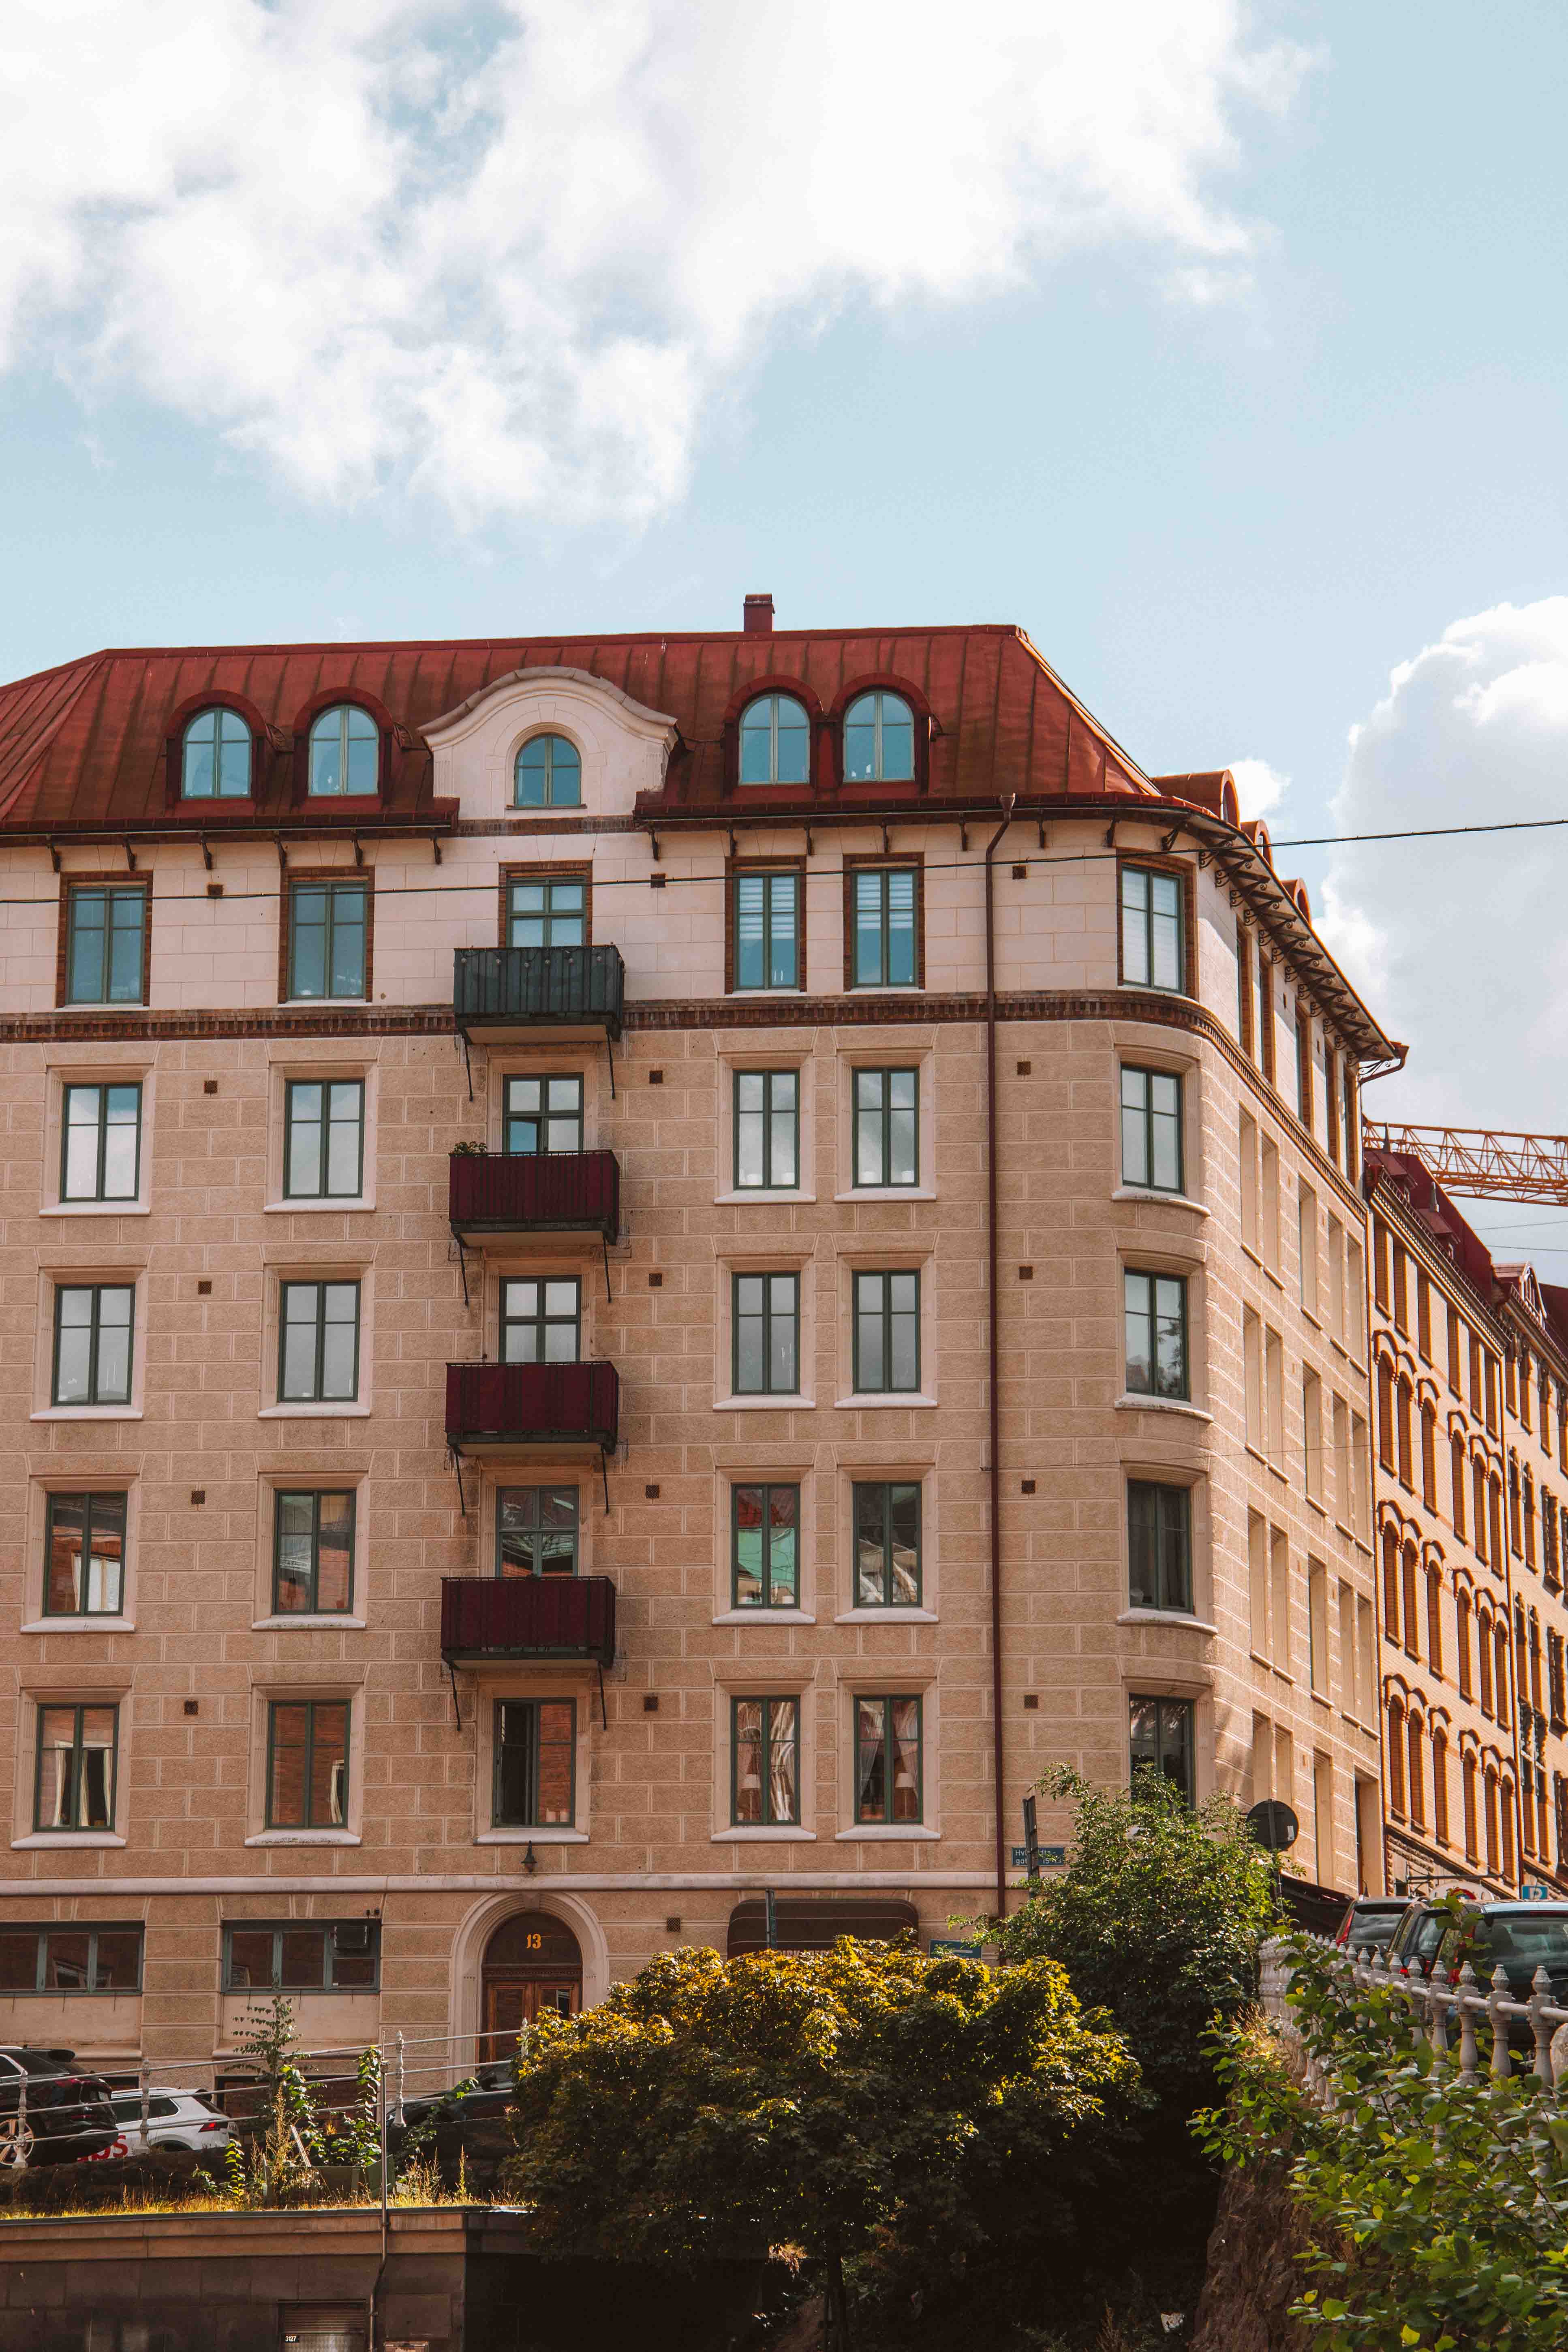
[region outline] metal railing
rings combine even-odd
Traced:
[[[585,1657],[607,1665],[614,1662],[616,1644],[616,1586],[608,1576],[549,1575],[534,1577],[442,1579],[441,1651],[447,1661],[490,1656]]]
[[[461,949],[454,950],[454,1012],[458,1028],[505,1025],[574,1025],[605,1030],[612,1038],[620,1036],[624,1004],[624,964],[619,950],[611,945],[565,947],[511,947]]]
[[[1508,2080],[1514,2072],[1509,2023],[1522,2021],[1530,2029],[1533,2054],[1528,2070],[1545,2092],[1554,2094],[1568,2082],[1568,2035],[1559,2039],[1562,2028],[1568,2027],[1568,2010],[1551,2000],[1551,1981],[1543,1966],[1534,1969],[1531,1995],[1522,2000],[1513,1992],[1505,1969],[1499,1963],[1486,1990],[1468,1960],[1455,1976],[1437,1964],[1427,1973],[1418,1962],[1390,1961],[1382,1948],[1365,1947],[1352,1952],[1310,1937],[1323,1946],[1361,1990],[1394,1990],[1411,2004],[1413,2037],[1441,2053],[1456,2055],[1460,2079],[1479,2082],[1483,2073],[1479,2027],[1484,2019],[1491,2027],[1491,2046],[1485,2072],[1494,2080]],[[1259,1993],[1267,2014],[1289,2022],[1287,1995],[1291,1974],[1287,1946],[1276,1940],[1263,1947]],[[1326,2071],[1308,2055],[1308,2084],[1320,2095],[1328,2088]]]
[[[573,1153],[514,1154],[453,1152],[449,1163],[449,1221],[455,1231],[516,1230],[599,1233],[613,1243],[619,1233],[619,1171],[615,1154],[607,1150]]]
[[[445,1427],[451,1444],[536,1443],[557,1440],[593,1444],[613,1454],[618,1438],[618,1376],[613,1364],[598,1361],[564,1363],[449,1363],[447,1367]]]

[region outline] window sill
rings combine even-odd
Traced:
[[[534,1829],[506,1827],[497,1827],[478,1833],[474,1841],[478,1845],[524,1845],[531,1843],[561,1845],[588,1843],[589,1832],[573,1827],[552,1825]]]
[[[142,1408],[125,1405],[73,1406],[54,1406],[33,1412],[28,1418],[34,1422],[91,1422],[140,1421],[143,1416]]]
[[[855,1392],[835,1399],[835,1409],[900,1407],[934,1408],[938,1402],[937,1398],[921,1392],[887,1391],[883,1392]]]
[[[734,1609],[713,1616],[710,1621],[713,1625],[745,1624],[814,1624],[817,1622],[814,1614],[796,1609],[757,1607],[743,1609]]]
[[[316,1419],[367,1417],[372,1410],[367,1404],[356,1402],[300,1402],[278,1403],[259,1410],[257,1417],[268,1419]]]
[[[746,1001],[797,998],[806,992],[799,984],[783,987],[770,988],[731,988],[726,992],[729,997]]]
[[[868,1202],[935,1201],[939,1196],[935,1188],[922,1185],[900,1186],[865,1186],[837,1192],[832,1196],[836,1203]]]
[[[138,1199],[120,1202],[68,1202],[44,1206],[37,1213],[42,1217],[65,1217],[69,1216],[98,1217],[147,1215],[151,1213],[150,1202]]]
[[[844,991],[847,994],[858,997],[919,997],[926,992],[922,983],[852,983]]]
[[[925,1824],[868,1824],[837,1832],[834,1843],[847,1843],[904,1841],[934,1842],[940,1839],[941,1832]]]
[[[135,1622],[131,1618],[121,1613],[94,1615],[84,1613],[78,1615],[49,1617],[30,1621],[20,1625],[17,1630],[22,1634],[41,1634],[101,1633],[135,1633]]]
[[[298,1612],[284,1614],[276,1614],[251,1621],[251,1630],[367,1630],[366,1618],[347,1613]]]
[[[1189,1612],[1168,1610],[1134,1607],[1118,1613],[1117,1624],[1160,1624],[1186,1627],[1206,1636],[1217,1636],[1217,1626]]]
[[[922,1607],[906,1606],[867,1606],[837,1614],[832,1622],[838,1624],[916,1623],[935,1623],[941,1622],[936,1612]]]
[[[767,1393],[752,1395],[728,1396],[714,1401],[713,1411],[784,1410],[815,1410],[815,1399],[798,1394],[783,1395]]]
[[[360,1833],[344,1829],[275,1829],[251,1834],[243,1841],[246,1848],[268,1847],[342,1846],[357,1847],[362,1843]]]
[[[795,1188],[752,1187],[725,1191],[715,1195],[715,1205],[739,1205],[815,1204],[816,1198],[815,1191]]]
[[[711,1835],[710,1843],[749,1843],[816,1842],[816,1832],[803,1827],[780,1825],[770,1827],[736,1826]]]
[[[338,1005],[365,1005],[373,1001],[362,994],[357,996],[328,996],[302,999],[285,998],[279,1001],[279,1009],[331,1010]]]
[[[1113,1409],[1120,1411],[1149,1411],[1183,1415],[1211,1425],[1215,1416],[1187,1401],[1163,1398],[1127,1392],[1114,1400]]]
[[[148,999],[144,997],[134,1000],[67,1000],[54,1009],[66,1013],[79,1013],[100,1016],[151,1009]]]
[[[268,1202],[264,1204],[263,1213],[307,1213],[329,1211],[367,1212],[374,1210],[374,1198],[359,1195],[340,1197],[286,1199]]]
[[[1213,1213],[1205,1204],[1184,1194],[1153,1188],[1121,1185],[1112,1191],[1110,1197],[1113,1202],[1133,1202],[1173,1206],[1189,1211],[1205,1220]]]
[[[123,1849],[127,1843],[126,1837],[116,1833],[104,1832],[36,1832],[10,1840],[12,1850]]]

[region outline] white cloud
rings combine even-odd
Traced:
[[[784,0],[770,8],[712,0],[11,0],[0,34],[0,364],[45,353],[81,392],[131,386],[260,457],[307,494],[339,499],[412,484],[474,521],[502,512],[643,519],[681,494],[704,410],[779,336],[810,332],[846,304],[958,301],[1023,284],[1062,253],[1125,243],[1151,250],[1172,285],[1205,300],[1246,270],[1250,233],[1213,199],[1211,181],[1236,163],[1237,115],[1286,103],[1303,66],[1300,52],[1251,37],[1243,0],[1194,0],[1174,15],[1158,0],[993,0],[982,18],[958,19],[944,0]]]
[[[1322,932],[1388,1028],[1411,1045],[1406,1073],[1378,1083],[1367,1098],[1369,1113],[1536,1131],[1568,1130],[1568,830],[1365,845],[1334,852],[1325,892]],[[1352,733],[1345,778],[1333,805],[1335,831],[1361,833],[1568,816],[1568,596],[1519,607],[1505,604],[1450,625],[1440,639],[1393,671],[1388,695]]]
[[[1227,762],[1235,783],[1240,815],[1247,822],[1274,815],[1290,785],[1290,781],[1260,758],[1245,758]]]

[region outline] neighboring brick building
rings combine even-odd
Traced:
[[[1539,1284],[1530,1266],[1498,1265],[1416,1156],[1369,1148],[1363,1181],[1372,1208],[1378,1441],[1376,1513],[1382,1568],[1386,1828],[1390,1882],[1412,1886],[1476,1883],[1500,1894],[1557,1875],[1568,1885],[1568,1706],[1565,1703],[1563,1569],[1568,1534],[1568,1294]]]
[[[1309,1874],[1336,1887],[1379,1884],[1377,1713],[1357,1069],[1398,1054],[1334,967],[1225,774],[1146,778],[1011,628],[775,636],[763,599],[735,635],[99,654],[0,692],[4,1187],[0,1635],[14,1825],[0,1947],[0,2032],[113,2059],[226,2052],[258,1987],[298,1992],[308,2039],[504,2032],[681,1942],[755,1943],[770,1885],[785,1941],[913,1922],[926,1938],[997,1901],[1026,1788],[1058,1759],[1113,1782],[1146,1754],[1200,1795],[1289,1796]]]

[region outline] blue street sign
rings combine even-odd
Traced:
[[[1064,1866],[1066,1859],[1065,1845],[1046,1845],[1037,1848],[1037,1858],[1041,1868]],[[1011,1848],[1011,1864],[1014,1868],[1026,1869],[1027,1864],[1027,1849],[1022,1845]]]
[[[933,1938],[929,1943],[930,1957],[952,1956],[978,1959],[981,1955],[981,1944],[977,1941]]]

